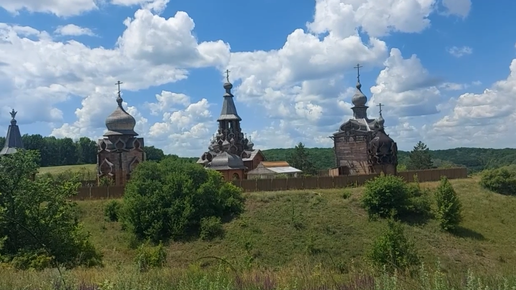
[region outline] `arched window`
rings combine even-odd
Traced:
[[[233,180],[239,180],[240,178],[239,174],[238,173],[234,173],[232,177]]]

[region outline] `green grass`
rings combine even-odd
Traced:
[[[85,171],[89,173],[91,172],[95,175],[96,168],[96,164],[83,164],[81,165],[73,165],[57,166],[43,167],[39,168],[39,174],[44,174],[49,173],[54,175],[63,173],[68,171],[80,173],[80,172]]]
[[[154,270],[147,273],[136,273],[134,263],[135,251],[129,247],[130,236],[120,228],[120,224],[105,221],[103,212],[106,201],[79,201],[85,228],[91,233],[93,242],[104,254],[105,269],[78,269],[65,273],[71,281],[84,281],[99,283],[108,280],[123,284],[131,281],[139,286],[105,289],[143,289],[143,282],[153,278],[156,283],[160,281],[170,286],[154,286],[147,289],[219,289],[215,287],[200,286],[202,275],[216,275],[205,278],[212,282],[223,279],[235,279],[234,271],[260,284],[258,276],[263,275],[273,277],[278,285],[284,287],[296,284],[308,286],[314,284],[333,284],[354,279],[372,272],[364,255],[385,226],[385,221],[371,222],[359,204],[363,188],[353,188],[350,195],[343,195],[344,189],[294,191],[280,192],[260,192],[247,194],[246,211],[242,216],[224,225],[225,236],[210,242],[196,240],[189,242],[174,242],[167,245],[167,265],[164,269]],[[477,178],[451,181],[463,204],[464,220],[457,235],[441,232],[436,221],[432,220],[422,225],[405,225],[406,233],[414,242],[426,265],[434,269],[439,262],[438,270],[457,286],[467,276],[469,270],[487,277],[487,283],[504,283],[500,278],[513,276],[516,261],[516,227],[513,218],[516,207],[516,198],[492,193],[479,187]],[[9,271],[0,274],[0,280],[42,281],[55,274]],[[404,278],[398,282],[399,288],[385,286],[384,289],[415,289],[414,282],[422,289],[424,275],[414,278]],[[425,187],[435,188],[438,182],[421,184]],[[186,283],[183,288],[171,287],[179,281]],[[221,262],[213,257],[224,259],[223,268],[216,267]],[[5,283],[0,282],[0,289],[8,289]],[[218,279],[216,273],[222,273]]]

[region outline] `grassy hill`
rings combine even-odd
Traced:
[[[362,188],[354,188],[349,198],[343,198],[343,189],[252,193],[247,195],[246,212],[239,218],[225,225],[226,234],[224,238],[213,242],[195,241],[187,243],[173,243],[168,246],[169,267],[182,267],[194,262],[200,258],[208,256],[222,256],[235,265],[244,266],[253,256],[252,266],[276,269],[293,266],[298,263],[322,263],[329,267],[340,265],[351,267],[353,263],[364,266],[363,256],[371,244],[373,238],[379,234],[384,226],[384,222],[370,222],[360,204]],[[452,183],[464,205],[464,222],[458,236],[440,232],[436,222],[432,220],[424,225],[405,226],[409,236],[416,241],[416,245],[428,264],[433,264],[439,259],[445,269],[453,271],[465,271],[467,266],[483,273],[509,273],[516,262],[516,225],[512,222],[513,214],[516,210],[516,198],[500,195],[481,189],[475,179],[453,180]],[[103,216],[103,207],[107,201],[83,201],[78,203],[82,211],[84,224],[91,233],[95,244],[103,250],[107,264],[130,263],[134,253],[128,249],[128,239],[119,224],[106,222]],[[426,187],[436,187],[437,183],[422,183]]]
[[[104,254],[105,267],[101,269],[75,269],[65,275],[78,281],[115,281],[134,284],[122,289],[140,289],[133,285],[149,279],[162,280],[183,277],[185,269],[200,274],[223,261],[225,271],[247,271],[252,279],[263,279],[256,273],[269,273],[286,284],[313,279],[329,282],[346,279],[358,273],[367,273],[370,268],[364,256],[374,240],[385,228],[385,221],[370,222],[360,204],[363,188],[352,188],[350,197],[342,195],[345,189],[247,193],[246,211],[242,216],[224,225],[225,236],[210,242],[195,240],[187,242],[174,242],[166,245],[168,260],[165,268],[142,274],[135,272],[135,262],[136,250],[130,247],[131,239],[118,222],[107,222],[104,217],[104,207],[108,201],[78,201],[82,222],[91,235],[92,241]],[[463,204],[464,220],[457,235],[440,232],[436,222],[432,220],[425,224],[413,225],[404,224],[407,236],[413,240],[426,265],[433,267],[440,261],[440,270],[457,283],[461,283],[468,269],[491,278],[514,274],[513,267],[516,263],[516,224],[512,222],[516,206],[516,198],[492,193],[479,187],[477,178],[451,181]],[[49,272],[22,272],[8,271],[0,275],[0,289],[6,289],[7,281],[32,281],[36,282],[48,278]],[[423,187],[435,188],[435,183],[422,183]],[[9,284],[10,289],[15,289],[14,284]]]

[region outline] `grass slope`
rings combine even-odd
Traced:
[[[96,168],[96,164],[83,164],[79,165],[73,165],[57,166],[43,167],[39,168],[39,174],[43,174],[47,173],[54,174],[59,174],[67,171],[76,172],[80,172],[85,170],[88,172],[95,172]]]
[[[363,188],[354,188],[350,197],[344,199],[342,190],[322,190],[252,193],[247,195],[247,210],[241,217],[225,224],[226,237],[211,242],[193,241],[186,243],[172,243],[168,245],[168,263],[170,268],[182,268],[205,257],[215,256],[224,258],[236,268],[265,268],[275,270],[292,267],[298,264],[322,265],[328,268],[345,272],[354,267],[367,268],[364,254],[369,248],[374,238],[380,234],[385,225],[384,221],[370,222],[359,203]],[[516,261],[516,224],[512,222],[516,206],[515,197],[503,196],[481,189],[475,178],[451,181],[464,206],[464,219],[459,235],[453,235],[441,232],[433,219],[424,225],[406,225],[406,233],[412,238],[427,264],[434,265],[439,260],[443,268],[451,273],[464,274],[468,268],[487,275],[509,274]],[[119,224],[104,221],[103,210],[106,201],[79,201],[82,212],[82,220],[87,230],[91,232],[94,244],[103,251],[107,267],[131,266],[136,252],[128,247],[129,236],[121,230]],[[422,183],[426,187],[436,187],[438,183]]]

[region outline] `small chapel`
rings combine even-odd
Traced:
[[[0,152],[0,156],[12,154],[16,153],[18,149],[23,149],[24,147],[22,140],[22,138],[19,127],[15,118],[17,113],[14,109],[10,112],[11,118],[10,124],[8,128],[4,145]]]
[[[116,97],[117,106],[113,112],[106,118],[105,124],[107,129],[102,138],[98,140],[97,163],[97,180],[100,186],[102,177],[112,181],[113,185],[125,185],[129,179],[132,171],[136,168],[137,165],[146,160],[146,156],[144,150],[144,138],[138,137],[138,135],[134,130],[136,123],[135,118],[128,113],[123,107],[123,101],[121,94],[120,86],[122,82],[117,82],[118,88],[117,99]]]
[[[381,173],[395,175],[398,162],[397,157],[397,144],[385,131],[384,125],[385,121],[382,115],[382,103],[379,104],[380,109],[378,118],[374,119],[370,119],[367,114],[367,98],[361,90],[360,75],[360,70],[361,66],[357,64],[357,79],[356,92],[352,98],[353,108],[353,118],[343,123],[337,132],[333,134],[334,148],[336,160],[336,168],[330,169],[330,176]]]
[[[242,118],[238,115],[231,90],[233,86],[229,80],[229,70],[226,70],[226,81],[223,86],[225,91],[221,112],[217,120],[218,124],[218,130],[211,140],[207,151],[198,159],[197,163],[203,165],[205,168],[221,172],[226,181],[244,179],[246,179],[248,171],[256,168],[265,159],[262,152],[254,148],[254,143],[242,132],[241,125]]]

